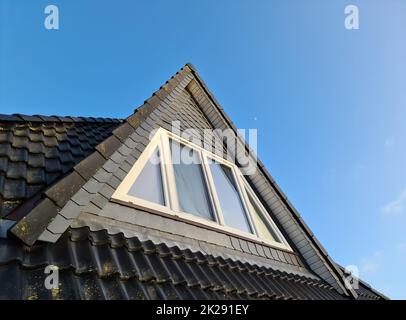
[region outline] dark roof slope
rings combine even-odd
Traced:
[[[0,239],[0,298],[17,299],[184,299],[344,299],[333,287],[320,280],[313,279],[242,262],[204,254],[200,252],[193,252],[189,249],[182,250],[177,247],[168,247],[165,243],[155,244],[151,240],[142,242],[137,237],[127,238],[122,234],[109,235],[106,231],[92,232],[86,228],[70,229],[54,244],[45,244],[35,245],[29,250],[16,241]],[[44,267],[52,264],[59,268],[59,279],[60,285],[58,290],[48,290],[43,286],[45,278]]]
[[[16,220],[20,218],[20,213],[11,214],[14,210],[29,199],[40,193],[71,170],[74,166],[90,154],[99,143],[112,134],[113,129],[120,125],[120,120],[114,119],[71,117],[11,115],[0,115],[0,218],[12,214],[8,218]]]

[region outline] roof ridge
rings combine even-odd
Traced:
[[[13,114],[0,114],[0,122],[53,122],[70,123],[87,122],[110,123],[119,123],[124,121],[118,118],[113,118],[105,117],[107,118],[99,117],[67,116],[61,116],[53,115],[49,116],[43,115],[32,115],[20,114],[17,113]]]

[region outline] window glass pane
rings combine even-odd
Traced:
[[[146,163],[144,167],[127,194],[129,195],[149,201],[163,205],[165,205],[164,195],[163,190],[161,169],[160,164],[160,159],[159,150],[155,149],[152,156]]]
[[[281,242],[279,238],[274,231],[267,221],[259,207],[256,205],[249,192],[247,190],[248,197],[250,202],[252,215],[255,225],[259,232],[261,237],[272,240],[277,242]]]
[[[198,154],[193,150],[172,140],[171,139],[170,147],[171,145],[172,159],[179,204],[181,211],[195,215],[210,220],[214,220],[213,214],[207,188]]]
[[[215,186],[226,225],[251,233],[253,233],[249,225],[241,200],[232,172],[230,168],[221,164],[211,161],[210,166]]]

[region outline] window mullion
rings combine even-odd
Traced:
[[[212,201],[213,205],[213,210],[216,216],[216,218],[217,222],[221,225],[225,225],[224,217],[223,216],[219,199],[216,190],[214,182],[208,162],[208,159],[204,152],[201,152],[202,167],[204,172],[204,175],[206,179],[207,186],[209,190],[210,197]]]
[[[169,145],[169,140],[168,136],[164,133],[162,133],[160,139],[162,151],[163,156],[162,156],[165,175],[165,182],[166,194],[169,200],[170,208],[175,211],[179,211],[180,209],[177,192],[175,177],[173,168],[172,164],[172,160],[171,153]]]

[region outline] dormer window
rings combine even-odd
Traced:
[[[113,195],[112,199],[123,204],[141,208],[150,212],[174,217],[181,220],[190,221],[203,227],[214,229],[248,239],[269,244],[284,249],[291,250],[289,246],[266,210],[236,165],[194,144],[163,129],[159,129],[155,134],[146,148]]]

